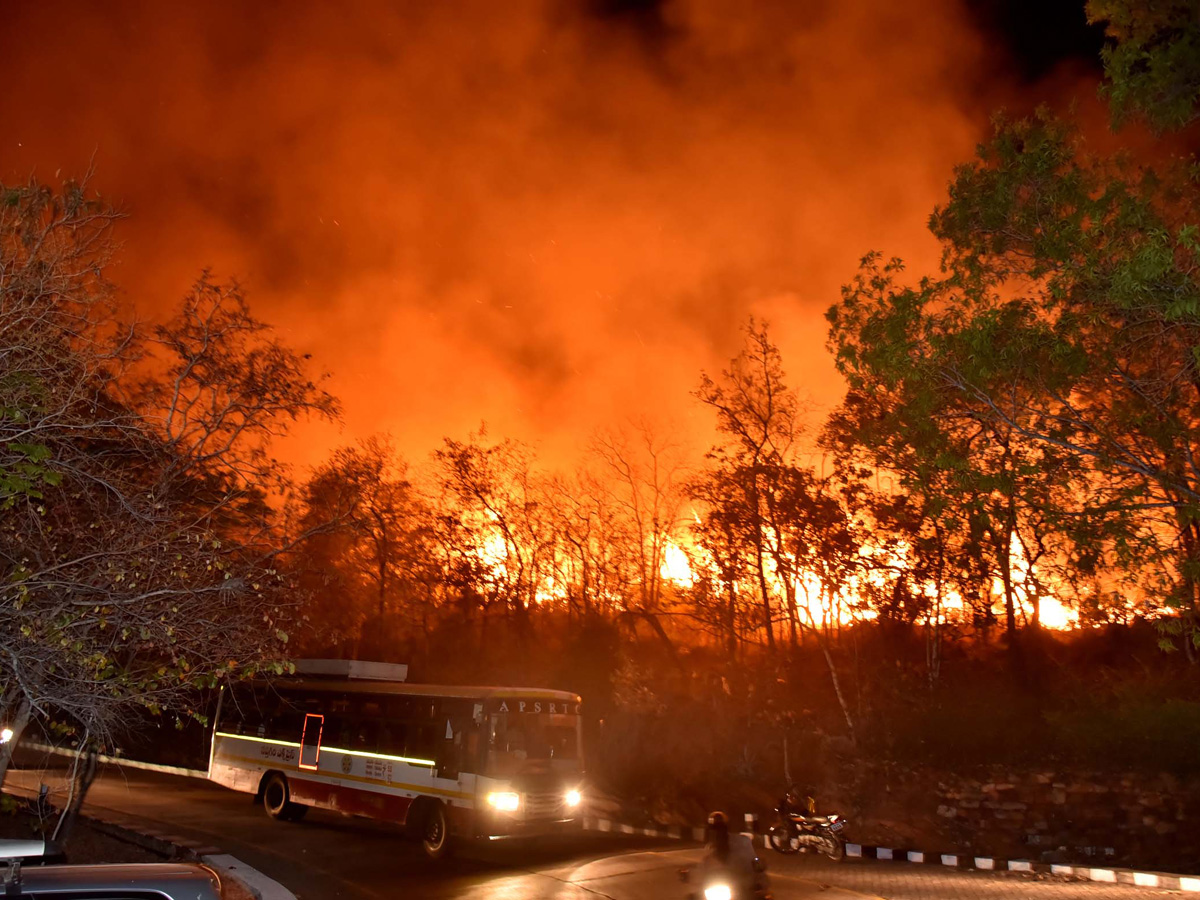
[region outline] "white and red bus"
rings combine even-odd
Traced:
[[[582,814],[581,697],[570,692],[525,688],[436,686],[405,683],[406,667],[374,663],[314,660],[297,662],[298,674],[269,681],[236,683],[223,690],[214,722],[208,778],[232,789],[256,794],[272,819],[295,820],[312,807],[398,822],[435,857],[443,855],[453,837],[495,838],[546,834],[572,827]]]

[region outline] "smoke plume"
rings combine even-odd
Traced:
[[[333,444],[387,429],[407,454],[420,457],[445,434],[460,435],[486,419],[492,431],[542,441],[552,453],[568,452],[590,431],[632,415],[674,421],[681,434],[702,435],[711,425],[689,396],[701,368],[718,369],[740,344],[739,327],[751,312],[772,322],[793,382],[822,406],[836,402],[841,389],[826,352],[823,313],[866,250],[880,247],[928,268],[937,260],[923,223],[958,162],[969,157],[1003,84],[1000,61],[952,0],[909,5],[873,0],[744,3],[740,0],[391,2],[113,3],[7,1],[0,43],[1,177],[76,175],[94,158],[97,188],[131,213],[116,277],[138,314],[152,319],[172,304],[204,265],[246,284],[254,309],[330,372],[347,411],[345,434],[305,430],[293,457],[315,461]]]

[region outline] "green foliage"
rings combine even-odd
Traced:
[[[1180,128],[1194,121],[1200,111],[1200,4],[1193,0],[1161,0],[1151,3],[1140,0],[1089,0],[1087,7],[1089,22],[1106,22],[1107,35],[1114,40],[1102,52],[1107,82],[1103,91],[1111,106],[1114,122],[1119,125],[1135,115],[1143,115],[1155,129],[1164,130]]]
[[[284,469],[269,456],[270,443],[299,414],[335,414],[336,402],[306,372],[306,361],[272,338],[268,326],[252,318],[239,290],[201,278],[174,318],[152,331],[120,325],[105,272],[118,214],[90,197],[85,185],[67,183],[58,190],[34,183],[0,190],[0,334],[4,334],[4,372],[0,374],[0,511],[0,698],[8,709],[23,708],[74,728],[91,743],[111,742],[132,707],[190,715],[197,689],[266,667],[281,672],[289,635],[284,626],[290,588],[279,563],[289,546],[283,518],[265,502],[269,492],[285,489]]]
[[[976,160],[957,169],[947,203],[935,210],[929,225],[944,247],[942,274],[911,287],[897,283],[900,266],[871,255],[830,315],[832,348],[851,389],[845,405],[831,420],[826,444],[898,475],[899,487],[962,523],[958,567],[1004,573],[1014,563],[1008,549],[1014,538],[1063,594],[1092,607],[1102,597],[1136,594],[1151,607],[1174,607],[1185,646],[1192,653],[1200,575],[1200,480],[1193,465],[1200,431],[1200,283],[1190,175],[1182,168],[1158,173],[1120,157],[1094,159],[1075,130],[1043,111],[1028,121],[997,120],[993,139],[981,147]]]

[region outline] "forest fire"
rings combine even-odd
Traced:
[[[852,577],[840,591],[832,592],[836,599],[833,604],[821,601],[832,594],[815,573],[801,573],[792,586],[801,617],[813,628],[823,628],[835,623],[841,627],[872,620],[879,614],[872,608],[868,591],[859,583],[864,576]],[[686,550],[671,540],[666,542],[660,576],[682,590],[693,589],[699,578],[693,560],[699,569],[714,570],[713,561],[706,557],[703,549],[693,544]],[[943,624],[956,623],[969,624],[974,614],[957,591],[947,591],[938,604],[936,584],[925,582],[913,586],[931,602],[930,614]],[[1037,596],[1037,615],[1040,626],[1053,630],[1065,631],[1080,627],[1079,613],[1048,592]],[[1027,622],[1034,614],[1034,600],[1029,591],[1046,589],[1037,579],[1030,577],[1029,567],[1023,566],[1013,578],[1021,590],[1020,613]],[[992,581],[990,610],[998,619],[1004,615],[1004,589],[1000,578]],[[775,603],[782,609],[787,594],[773,565],[769,566]],[[904,567],[904,553],[902,549],[891,554],[884,567],[894,572]],[[875,590],[885,587],[887,578],[877,570],[864,577]],[[739,588],[743,593],[748,588],[744,585]]]
[[[488,822],[576,810],[596,787],[657,818],[681,822],[727,790],[741,809],[778,796],[780,776],[831,782],[856,799],[901,776],[894,797],[928,795],[904,780],[922,766],[1037,766],[1035,781],[1062,796],[1059,770],[1144,765],[1195,776],[1200,735],[1200,280],[1195,165],[1181,157],[1200,127],[1200,21],[1181,6],[1094,0],[1074,18],[1078,46],[1038,56],[1058,25],[995,3],[742,3],[735,0],[476,0],[104,5],[48,0],[6,5],[0,75],[0,389],[0,784],[27,727],[78,743],[85,758],[118,747],[133,723],[198,727],[225,686],[250,680],[281,696],[299,658],[407,665],[436,695],[381,691],[378,702],[338,684],[334,704],[295,717],[275,706],[226,737],[289,751],[297,769],[242,783],[276,819],[304,812],[287,779],[317,771],[392,791],[398,820],[444,854],[458,827],[456,799],[493,796]],[[964,837],[984,813],[1028,808],[1002,799],[912,816]],[[392,779],[391,763],[419,768],[423,795]]]

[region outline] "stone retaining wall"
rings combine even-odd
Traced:
[[[1169,775],[1110,775],[1093,772],[989,770],[971,775],[913,769],[856,775],[854,787],[842,801],[850,801],[866,840],[908,841],[911,846],[928,846],[932,840],[949,849],[975,850],[1004,856],[1054,862],[1104,862],[1109,864],[1148,866],[1190,872],[1200,871],[1200,780],[1185,781]]]

